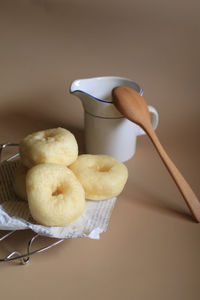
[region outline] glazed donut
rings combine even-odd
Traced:
[[[28,169],[22,165],[21,161],[20,163],[17,167],[14,174],[13,185],[14,190],[16,195],[21,199],[27,201],[26,184],[26,176]]]
[[[48,129],[43,131],[39,131],[31,134],[24,138],[20,143],[19,150],[21,158],[23,165],[29,168],[35,165],[43,163],[53,163],[62,164],[67,166],[72,163],[77,159],[78,153],[78,146],[75,138],[73,134],[69,131],[61,127],[53,129]]]
[[[47,163],[48,164],[40,164],[35,166],[28,171],[26,178],[26,188],[30,212],[33,218],[39,223],[46,226],[64,226],[70,223],[79,217],[83,213],[86,204],[84,191],[80,183],[70,169],[63,165]]]
[[[78,156],[78,159],[69,167],[74,173],[82,185],[85,191],[86,199],[91,200],[103,200],[111,198],[119,195],[122,191],[127,180],[128,176],[128,170],[124,164],[109,156],[105,155],[94,155],[85,154]]]

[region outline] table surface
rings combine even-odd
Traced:
[[[67,91],[73,79],[107,75],[124,76],[137,81],[143,86],[145,100],[158,109],[160,120],[157,133],[166,150],[190,184],[198,196],[200,195],[199,178],[200,154],[200,103],[199,99],[200,91],[199,79],[200,61],[200,34],[199,4],[193,0],[189,2],[177,0],[171,1],[144,0],[96,1],[60,1],[11,1],[0,2],[0,34],[1,38],[0,59],[0,143],[8,141],[18,142],[26,135],[37,130],[61,126],[72,131],[78,140],[80,149],[83,149],[83,110],[80,102]],[[118,198],[106,233],[102,234],[100,240],[83,239],[71,239],[43,253],[33,256],[29,264],[22,266],[16,263],[0,263],[1,299],[35,299],[39,297],[47,299],[112,299],[155,299],[196,300],[200,299],[200,225],[194,222],[180,194],[165,168],[148,138],[144,136],[137,139],[136,155],[126,163],[129,171],[129,179],[123,192]],[[20,231],[16,236],[1,243],[0,258],[13,249],[22,249],[32,235],[32,231]],[[41,246],[50,241],[42,238],[36,245]]]

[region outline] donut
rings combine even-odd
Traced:
[[[21,199],[27,201],[26,184],[26,176],[28,169],[22,165],[21,161],[20,163],[17,167],[14,174],[13,185],[14,190],[16,195]]]
[[[71,165],[69,167],[74,173],[82,185],[85,191],[86,199],[91,200],[105,200],[119,195],[122,191],[127,180],[128,176],[128,170],[124,164],[109,156],[105,155],[96,155],[85,154],[78,156],[78,159]]]
[[[24,166],[30,168],[38,164],[45,163],[51,163],[62,164],[67,166],[72,163],[77,159],[78,153],[78,146],[75,138],[73,134],[69,131],[61,127],[53,129],[49,129],[33,133],[27,136],[20,142],[19,149],[21,160]]]
[[[85,195],[83,188],[71,170],[63,165],[49,163],[44,164],[39,164],[30,169],[27,173],[26,180],[26,188],[30,213],[34,220],[43,225],[48,226],[64,226],[70,223],[79,217],[83,212],[86,206]]]

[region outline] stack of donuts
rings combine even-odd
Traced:
[[[14,176],[14,189],[17,196],[21,199],[28,201],[30,212],[35,221],[46,226],[65,226],[78,218],[83,213],[86,206],[86,199],[96,201],[109,199],[119,195],[123,189],[128,177],[128,172],[126,166],[122,163],[111,157],[106,155],[92,155],[88,154],[78,155],[78,144],[73,134],[68,129],[60,128],[49,129],[33,133],[25,137],[20,143],[19,149],[20,155],[20,161]]]

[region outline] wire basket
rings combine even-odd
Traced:
[[[26,248],[26,249],[23,254],[21,251],[15,250],[12,251],[2,258],[0,258],[0,262],[8,262],[17,260],[23,265],[24,265],[30,262],[30,257],[35,254],[43,252],[59,244],[65,240],[66,239],[55,239],[56,241],[51,243],[46,246],[33,250],[33,244],[41,235],[37,233],[28,241]],[[8,143],[1,144],[0,147],[0,163],[2,163],[2,154],[5,149],[9,147],[18,146],[18,144],[7,142]],[[6,233],[7,234],[2,234],[0,238],[0,242],[4,241],[10,237],[10,236],[14,237],[14,235],[16,235],[17,230],[13,230]],[[15,159],[19,157],[19,153],[16,153],[6,159],[7,162]]]

